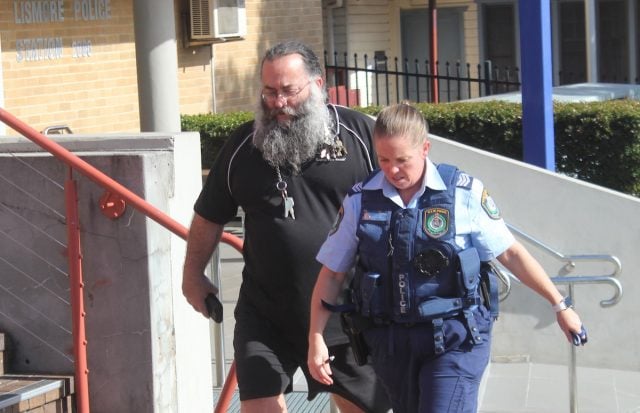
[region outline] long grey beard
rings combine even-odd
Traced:
[[[254,135],[253,140],[254,144],[262,153],[265,160],[274,167],[291,167],[294,172],[299,172],[304,162],[315,156],[321,143],[326,139],[327,130],[330,126],[331,119],[321,92],[315,87],[309,98],[297,108],[286,107],[271,111],[263,104],[257,112],[254,127]],[[278,122],[275,116],[282,111],[293,117],[290,121],[283,124]]]

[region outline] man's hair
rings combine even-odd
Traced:
[[[413,106],[407,102],[402,102],[385,108],[378,114],[374,128],[374,138],[380,138],[396,136],[403,136],[409,138],[414,145],[423,144],[428,138],[428,125],[422,114]]]
[[[302,57],[307,73],[310,77],[322,77],[322,67],[317,56],[310,47],[303,43],[295,40],[290,40],[278,44],[268,49],[263,58],[261,64],[261,71],[265,61],[272,61],[278,58],[294,54],[298,54]]]

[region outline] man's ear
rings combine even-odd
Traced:
[[[319,89],[322,90],[324,83],[324,78],[321,76],[319,76],[315,81]]]

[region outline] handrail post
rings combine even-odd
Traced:
[[[221,387],[224,382],[224,379],[226,374],[225,357],[224,334],[223,323],[213,323],[212,332],[215,350],[214,358],[215,360],[216,387]],[[223,301],[221,281],[221,276],[220,245],[219,244],[214,253],[210,263],[211,271],[211,278],[213,283],[219,288],[218,295],[220,301]]]
[[[571,350],[569,373],[570,407],[570,413],[578,413],[577,396],[577,350],[576,345],[570,344]],[[568,295],[573,302],[574,288],[574,284],[569,282],[568,287]]]
[[[87,344],[85,332],[85,316],[83,295],[82,258],[80,243],[78,200],[76,181],[73,180],[73,169],[69,167],[68,177],[65,183],[65,196],[68,243],[67,251],[69,266],[70,287],[72,314],[72,326],[74,346],[75,374],[76,408],[79,413],[89,413],[88,369],[86,348]]]

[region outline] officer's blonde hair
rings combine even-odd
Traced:
[[[419,111],[413,106],[407,102],[402,102],[385,108],[378,114],[374,129],[374,139],[386,138],[398,136],[409,138],[414,146],[423,144],[428,138],[428,126],[427,122]]]

